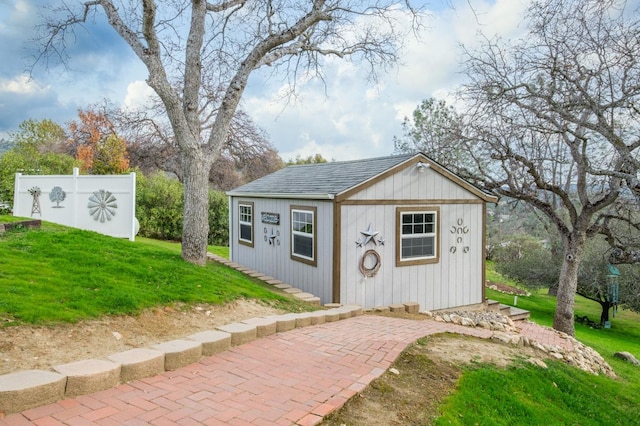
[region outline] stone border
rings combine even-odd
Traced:
[[[222,264],[251,277],[261,281],[264,283],[283,291],[291,296],[313,305],[320,305],[320,298],[310,293],[301,290],[291,285],[252,269],[234,262],[212,253],[207,253],[207,258]]]
[[[30,220],[15,222],[4,223],[0,224],[0,234],[5,233],[3,232],[9,231],[15,228],[23,227],[29,229],[41,228],[41,219],[34,219]]]
[[[546,354],[549,358],[565,362],[570,365],[594,375],[602,374],[615,379],[616,375],[612,368],[597,351],[565,333],[537,324],[535,325],[549,330],[562,339],[570,342],[570,348],[565,348],[555,345],[545,345],[522,335],[513,320],[501,312],[491,311],[441,311],[439,312],[422,312],[427,316],[438,322],[444,322],[469,327],[478,327],[493,331],[490,339],[507,345],[519,347],[531,347]],[[545,368],[544,362],[538,360],[535,364]]]
[[[324,310],[302,313],[291,313],[248,319],[241,322],[219,326],[214,330],[200,332],[184,338],[155,345],[151,348],[138,348],[110,355],[104,360],[86,360],[51,367],[55,372],[43,370],[29,370],[12,373],[0,376],[0,417],[45,405],[67,398],[79,396],[114,387],[121,383],[148,377],[196,363],[201,359],[270,334],[327,322],[328,317],[337,320],[362,315],[363,311],[359,305],[344,305]]]

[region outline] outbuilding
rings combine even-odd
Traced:
[[[350,161],[290,166],[228,192],[230,207],[230,253],[232,261],[278,279],[319,297],[322,303],[357,304],[367,308],[412,302],[418,302],[421,310],[448,309],[484,303],[486,203],[497,202],[497,198],[482,191],[421,153]]]

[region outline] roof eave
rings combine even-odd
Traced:
[[[287,199],[295,199],[318,200],[332,200],[335,198],[335,194],[325,193],[278,193],[256,192],[246,192],[228,191],[225,195],[232,197],[262,198]]]

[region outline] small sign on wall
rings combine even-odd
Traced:
[[[279,225],[280,223],[280,214],[278,213],[261,212],[261,219],[262,223],[275,225]]]

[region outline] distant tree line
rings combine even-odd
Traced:
[[[11,134],[9,140],[2,140],[0,146],[3,150],[0,154],[0,213],[7,213],[13,204],[15,173],[30,174],[69,174],[77,166],[82,174],[119,174],[133,171],[137,172],[137,217],[140,223],[140,235],[173,240],[182,240],[184,202],[181,163],[169,132],[160,132],[158,124],[142,120],[134,113],[127,114],[114,108],[96,107],[78,111],[78,119],[70,122],[64,127],[48,119],[38,120],[28,119],[20,124],[17,131]],[[241,111],[234,127],[234,134],[230,136],[225,150],[211,170],[209,178],[209,244],[228,245],[228,206],[225,191],[270,173],[285,165],[262,131]]]

